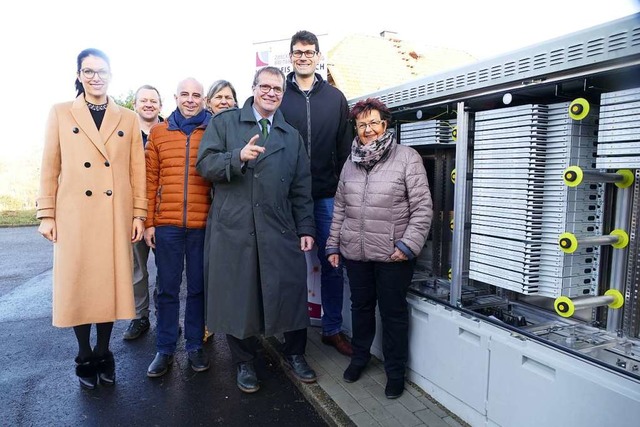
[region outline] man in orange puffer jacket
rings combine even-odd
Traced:
[[[205,230],[208,212],[211,202],[211,183],[197,174],[195,166],[200,141],[212,114],[204,109],[204,92],[202,84],[193,78],[188,78],[179,83],[175,97],[177,108],[165,121],[154,126],[151,130],[145,150],[146,160],[147,194],[150,206],[146,222],[145,239],[149,246],[156,249],[157,279],[157,354],[147,370],[147,375],[152,378],[164,375],[173,361],[179,331],[179,295],[184,265],[186,261],[187,293],[184,324],[184,333],[189,364],[194,371],[199,372],[209,369],[209,361],[202,348],[204,333],[204,250]]]

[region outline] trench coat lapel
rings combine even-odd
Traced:
[[[109,100],[103,121],[100,128],[100,134],[102,139],[105,145],[110,142],[110,137],[116,129],[121,119],[121,113],[119,107],[111,97],[109,97]]]
[[[87,106],[83,95],[79,95],[73,103],[71,110],[71,115],[77,123],[79,128],[85,133],[91,142],[106,160],[108,158],[104,141],[102,136],[103,132],[99,132],[95,125],[95,123]],[[104,123],[107,118],[109,108],[108,106],[101,129],[104,129]],[[109,104],[113,104],[115,102],[110,99]]]
[[[264,144],[265,152],[261,154],[256,160],[256,165],[270,156],[274,154],[285,147],[282,136],[275,134],[283,132],[279,129],[274,128],[276,127],[272,127],[272,131]]]

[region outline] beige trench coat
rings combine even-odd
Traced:
[[[146,216],[147,206],[144,150],[136,113],[118,106],[111,97],[99,132],[82,95],[74,101],[55,105],[51,110],[46,129],[39,193],[36,204],[38,219],[50,217],[56,219],[57,241],[54,245],[53,280],[53,326],[68,327],[84,324],[108,322],[135,317],[132,281],[132,250],[131,239],[133,216]]]

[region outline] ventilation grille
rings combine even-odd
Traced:
[[[508,83],[586,65],[640,53],[640,28],[636,15],[545,43],[523,50],[461,68],[449,73],[425,77],[398,87],[367,95],[377,97],[389,107],[397,107],[410,102],[424,101],[433,98],[452,95],[456,93],[478,89],[492,85]],[[350,101],[356,103],[358,98]]]

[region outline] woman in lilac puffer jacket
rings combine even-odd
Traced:
[[[354,104],[349,117],[355,121],[357,135],[353,141],[351,155],[342,170],[335,199],[332,223],[326,249],[328,260],[335,268],[339,268],[341,256],[346,267],[351,291],[353,336],[352,340],[353,354],[350,364],[344,373],[344,380],[349,383],[358,380],[370,359],[370,350],[376,331],[375,308],[378,303],[382,323],[384,364],[387,377],[385,395],[390,399],[399,397],[403,393],[405,369],[408,355],[408,325],[409,317],[406,296],[412,278],[415,261],[427,239],[433,214],[431,196],[425,168],[421,156],[412,148],[397,144],[393,131],[387,128],[392,114],[380,100],[370,98]]]

